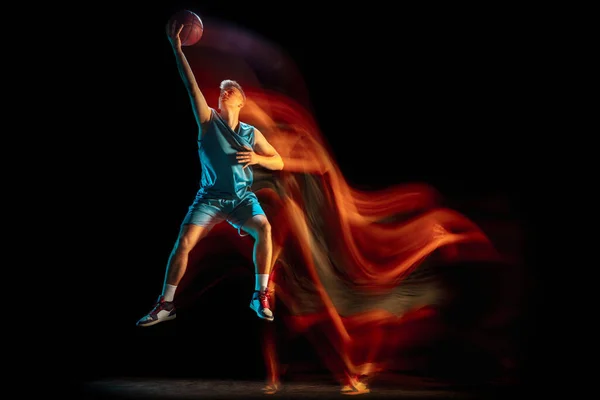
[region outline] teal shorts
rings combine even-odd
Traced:
[[[253,192],[248,191],[240,198],[233,198],[229,199],[219,198],[205,198],[203,193],[199,192],[191,206],[189,206],[188,211],[181,225],[191,224],[201,226],[207,228],[211,228],[219,222],[226,221],[238,230],[238,234],[242,235],[240,229],[246,221],[256,215],[266,215],[256,196]]]

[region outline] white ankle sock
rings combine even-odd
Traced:
[[[169,302],[173,301],[177,286],[172,285],[168,284],[165,284],[163,288],[162,296],[165,301],[169,301]]]
[[[269,274],[255,274],[255,291],[266,291],[268,286],[269,278]]]

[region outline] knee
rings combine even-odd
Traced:
[[[174,252],[181,253],[189,253],[192,249],[194,247],[194,243],[192,239],[186,235],[181,235],[177,240],[175,245]]]
[[[266,219],[264,219],[258,224],[257,228],[257,232],[260,237],[265,237],[270,238],[271,236],[271,226],[270,222]]]

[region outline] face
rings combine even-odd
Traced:
[[[224,88],[220,91],[219,101],[221,105],[241,107],[244,103],[244,98],[241,92],[236,88],[232,86]]]

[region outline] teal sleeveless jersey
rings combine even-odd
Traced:
[[[250,189],[253,182],[253,172],[251,167],[243,168],[243,164],[238,163],[236,156],[237,151],[246,151],[245,146],[253,148],[255,139],[253,126],[240,121],[237,132],[233,131],[212,107],[210,121],[203,125],[198,134],[198,150],[201,167],[201,176],[199,193],[205,198],[224,198],[229,199],[242,198]]]

